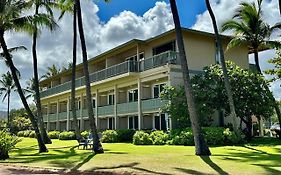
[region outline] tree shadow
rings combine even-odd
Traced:
[[[92,159],[95,155],[95,153],[91,153],[93,154],[88,155],[83,161],[79,163],[70,170],[72,171],[76,171],[81,167]]]
[[[228,173],[223,170],[223,169],[213,162],[210,158],[210,156],[200,156],[200,158],[214,170],[219,174],[222,175],[228,175]]]
[[[203,175],[207,175],[209,174],[198,171],[190,169],[180,168],[173,168],[175,169],[182,172],[186,174],[190,174]]]

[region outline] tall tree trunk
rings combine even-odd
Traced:
[[[47,148],[44,143],[42,139],[41,135],[39,131],[37,122],[35,117],[28,105],[23,92],[19,81],[18,78],[16,70],[17,70],[13,63],[12,58],[7,48],[7,46],[4,37],[4,30],[0,31],[0,43],[3,50],[4,55],[7,63],[11,71],[13,79],[17,88],[18,93],[25,109],[26,109],[28,115],[34,128],[36,136],[38,143],[39,148],[39,152],[48,152]]]
[[[173,16],[175,26],[176,34],[176,38],[178,46],[179,51],[179,55],[181,63],[182,73],[183,73],[184,87],[187,100],[188,107],[190,118],[194,139],[196,151],[195,152],[196,155],[210,155],[211,153],[204,139],[200,125],[198,115],[197,117],[196,109],[192,92],[190,81],[189,71],[186,56],[181,27],[179,18],[176,4],[175,0],[170,0],[171,9]]]
[[[37,44],[37,29],[36,29],[33,34],[33,43],[32,48],[33,62],[34,80],[35,99],[37,111],[38,124],[41,132],[42,138],[45,144],[51,144],[52,142],[50,138],[49,138],[43,121],[42,110],[41,102],[40,98],[39,85],[38,71],[37,58],[37,52],[36,48]],[[39,6],[37,5],[36,4],[35,11],[35,15],[38,15]]]
[[[281,0],[279,0],[279,12],[281,16]]]
[[[234,102],[233,97],[233,93],[230,84],[228,73],[226,66],[224,55],[223,46],[222,48],[222,43],[218,30],[215,16],[211,7],[209,0],[205,0],[206,5],[212,21],[213,27],[215,33],[216,41],[217,46],[219,51],[220,63],[222,67],[223,72],[224,82],[227,93],[228,101],[229,101],[230,113],[231,113],[230,115],[232,119],[234,131],[237,132],[238,130],[236,122],[237,117],[236,114]]]
[[[266,91],[267,91],[269,95],[270,93],[270,99],[271,99],[274,106],[274,108],[276,112],[278,119],[278,120],[281,125],[281,113],[280,108],[278,103],[275,99],[272,92],[270,90],[268,86],[266,85],[268,84],[265,84]],[[263,76],[259,63],[259,59],[258,50],[256,49],[254,49],[254,57],[257,70],[260,75]],[[281,137],[279,137],[280,138],[281,140]]]
[[[7,123],[8,121],[7,125],[10,130],[11,128],[10,115],[10,90],[7,95],[8,95],[8,99],[7,110]]]
[[[86,91],[86,96],[88,112],[89,119],[90,121],[91,133],[93,136],[94,137],[93,150],[96,154],[104,152],[98,136],[97,129],[95,121],[95,119],[93,111],[92,99],[90,83],[88,66],[87,53],[86,44],[84,35],[82,18],[81,9],[80,0],[75,0],[75,2],[77,6],[77,15],[78,29],[79,31],[81,44],[83,61],[83,66],[85,79]]]
[[[74,1],[73,12],[74,10],[73,17],[73,55],[72,72],[71,89],[71,106],[73,119],[75,130],[76,138],[78,142],[82,139],[82,138],[78,124],[78,120],[77,120],[75,104],[76,100],[75,95],[75,89],[76,71],[76,60],[77,56],[76,52],[77,46],[77,22],[76,5]]]

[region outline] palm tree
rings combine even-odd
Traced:
[[[17,70],[13,62],[11,54],[9,52],[4,36],[5,32],[12,31],[25,31],[31,33],[33,32],[33,26],[32,28],[33,21],[41,21],[40,24],[44,24],[48,20],[47,16],[43,14],[39,14],[35,16],[31,16],[25,15],[24,17],[23,13],[28,7],[27,1],[17,0],[7,0],[5,1],[0,1],[0,42],[3,52],[6,63],[10,69],[14,82],[21,100],[26,110],[31,121],[36,134],[37,139],[39,148],[39,152],[46,152],[48,151],[43,141],[40,133],[38,127],[37,119],[32,112],[26,100],[18,78]]]
[[[11,72],[7,72],[7,73],[2,75],[2,79],[0,81],[0,91],[3,96],[2,102],[3,101],[7,98],[7,123],[8,121],[7,125],[9,129],[10,127],[10,113],[9,115],[10,109],[10,98],[11,92],[15,89],[15,85],[11,74],[9,73]]]
[[[42,109],[40,97],[39,86],[38,68],[37,59],[37,51],[36,46],[37,48],[37,42],[38,34],[40,33],[40,29],[36,20],[34,23],[34,30],[32,38],[33,42],[32,47],[33,63],[34,79],[33,79],[35,95],[35,99],[37,110],[37,115],[40,129],[44,143],[49,144],[53,143],[52,142],[47,133],[45,127],[43,120],[42,113]],[[39,13],[39,9],[43,7],[48,13],[50,19],[52,19],[47,21],[46,25],[51,31],[55,28],[56,24],[53,19],[53,14],[52,9],[51,11],[51,6],[54,6],[54,2],[50,0],[33,0],[29,2],[33,5],[35,10],[34,15],[38,15]]]
[[[52,66],[48,67],[47,68],[47,72],[41,77],[44,78],[49,78],[58,74],[59,74],[61,70],[59,70],[61,69],[55,66],[57,65],[53,64]]]
[[[233,97],[233,93],[231,88],[227,70],[224,55],[224,53],[220,36],[219,34],[215,16],[211,7],[209,0],[205,0],[206,5],[212,21],[216,39],[216,46],[219,53],[220,63],[222,67],[224,79],[224,82],[227,93],[230,109],[231,114],[229,115],[232,117],[233,121],[233,127],[236,132],[237,130],[236,119],[236,115],[234,102]]]
[[[183,73],[184,87],[187,101],[191,124],[194,137],[195,147],[196,148],[195,153],[197,155],[210,155],[211,153],[204,139],[196,110],[194,99],[191,87],[190,80],[188,65],[186,57],[185,48],[182,34],[180,21],[179,17],[175,0],[170,0],[171,9],[173,16],[175,26],[176,34],[176,38],[178,46],[179,51],[179,55],[181,63],[182,73]]]
[[[261,8],[262,0],[257,0],[257,5],[254,3],[250,3],[242,2],[231,20],[228,21],[223,24],[221,30],[224,31],[234,31],[234,38],[228,43],[227,49],[230,49],[234,47],[238,46],[242,44],[247,44],[249,48],[254,54],[255,63],[258,73],[262,75],[262,72],[259,63],[259,55],[258,53],[260,49],[271,48],[276,48],[281,46],[280,42],[270,40],[270,35],[271,37],[272,32],[278,29],[281,29],[281,23],[276,24],[272,27],[263,20],[262,15],[262,10]],[[272,93],[268,93],[271,94],[271,98],[274,103],[274,107],[278,117],[279,122],[281,123],[281,113],[278,105]],[[269,88],[267,86],[267,91],[270,92]]]
[[[281,16],[281,0],[279,0],[279,12]]]
[[[93,136],[94,137],[93,150],[96,154],[104,152],[98,136],[97,129],[94,116],[92,105],[92,99],[90,83],[88,66],[87,53],[87,51],[85,39],[83,25],[80,0],[75,0],[76,9],[77,17],[78,30],[80,35],[81,46],[82,50],[83,66],[85,79],[86,91],[86,96],[88,112],[89,119],[90,121],[91,133]]]

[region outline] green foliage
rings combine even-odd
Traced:
[[[240,133],[235,133],[228,128],[226,128],[223,132],[224,137],[225,145],[233,145],[243,143],[245,136],[244,137],[243,133],[239,132]]]
[[[31,131],[29,135],[30,138],[36,138],[36,134],[35,131]]]
[[[279,80],[281,79],[281,50],[278,50],[276,53],[276,57],[268,60],[268,64],[269,63],[274,65],[274,68],[266,70],[265,73],[271,75],[275,76],[274,77],[273,79],[272,77],[272,81]]]
[[[9,133],[3,130],[1,131],[0,132],[0,160],[4,160],[8,158],[9,158],[8,153],[12,148],[14,148],[17,143],[21,141],[21,140],[17,138],[19,137],[13,136]]]
[[[49,132],[48,133],[48,137],[51,139],[59,139],[60,133],[60,131],[51,131]]]
[[[90,132],[86,130],[82,132],[81,131],[81,135],[84,139],[88,138],[88,137],[90,134]]]
[[[18,137],[24,137],[24,131],[19,131],[17,134]]]
[[[32,128],[32,125],[27,113],[25,109],[23,108],[19,109],[12,109],[10,113],[11,119],[11,128],[13,132],[17,133],[19,131],[28,130]],[[36,109],[37,108],[33,105],[30,105],[31,110],[34,112]]]
[[[152,145],[153,142],[152,139],[151,139],[149,134],[143,131],[136,131],[136,132],[133,137],[133,144],[138,145]]]
[[[224,143],[224,128],[218,127],[210,127],[206,128],[203,128],[203,131],[204,137],[206,141],[209,145],[223,145]]]
[[[25,130],[23,133],[23,137],[29,137],[29,136],[31,132],[31,130]]]
[[[116,131],[114,130],[106,130],[102,132],[102,135],[101,142],[106,143],[114,143],[118,141],[118,135]]]
[[[184,129],[176,129],[171,131],[169,137],[170,137],[170,141],[169,139],[168,144],[179,145],[186,145],[184,146],[194,145],[194,138],[192,133],[191,128],[186,128]]]
[[[59,140],[75,140],[76,138],[75,133],[71,131],[64,131],[60,133],[59,136]]]
[[[169,139],[169,135],[168,134],[163,132],[164,131],[154,131],[152,132],[151,133],[149,137],[153,140],[152,141],[153,145],[165,145],[168,139]]]
[[[117,130],[118,138],[118,142],[132,142],[133,140],[133,135],[135,134],[135,130],[127,129],[125,130]]]

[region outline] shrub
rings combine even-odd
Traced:
[[[133,137],[133,144],[138,145],[151,145],[153,143],[151,137],[150,139],[150,135],[149,134],[144,132],[145,131],[136,131],[136,132]]]
[[[17,134],[18,137],[23,137],[24,135],[24,131],[19,131]]]
[[[14,148],[17,143],[20,142],[20,138],[19,140],[18,137],[10,135],[9,133],[3,130],[4,131],[0,131],[0,160],[4,160],[9,158],[8,152],[13,148]]]
[[[31,132],[31,130],[25,130],[23,134],[24,137],[29,137],[29,136]]]
[[[235,134],[232,130],[231,132],[229,128],[226,128],[223,132],[225,144],[228,145],[233,145],[237,144],[242,143],[244,138],[243,133],[239,132]]]
[[[186,128],[182,129],[177,129],[171,130],[170,135],[169,133],[170,140],[166,143],[170,144],[179,145],[184,145],[188,146],[187,145],[191,146],[194,145],[194,139],[191,128]]]
[[[49,132],[48,133],[48,137],[51,139],[59,139],[60,132],[58,131],[51,131]]]
[[[75,140],[76,138],[75,133],[71,131],[63,131],[65,132],[61,132],[59,135],[59,140]]]
[[[203,131],[204,137],[208,145],[223,145],[224,143],[224,136],[223,134],[224,128],[218,127],[205,127],[207,128],[203,128]]]
[[[84,139],[88,138],[88,137],[90,134],[90,132],[88,131],[83,131],[81,134],[81,135]]]
[[[35,131],[31,131],[29,135],[30,138],[35,138],[36,136],[36,135]]]
[[[135,130],[127,129],[125,130],[117,130],[118,137],[117,140],[118,138],[118,142],[131,142],[133,141],[133,137],[135,133]]]
[[[151,131],[150,138],[151,138],[154,145],[165,145],[169,137],[170,136],[162,131],[153,131],[152,133]]]
[[[101,142],[106,143],[114,143],[118,141],[118,135],[116,131],[114,130],[106,130],[102,132],[102,135]]]

